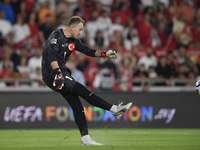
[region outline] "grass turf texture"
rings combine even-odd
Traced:
[[[105,144],[102,146],[81,146],[81,139],[79,133],[77,129],[66,130],[58,129],[40,129],[38,130],[0,130],[0,150],[5,150],[9,149],[16,150],[44,150],[48,149],[57,150],[75,150],[73,149],[82,150],[110,150],[127,150],[131,149],[138,150],[156,150],[160,149],[173,150],[200,150],[200,129],[89,129],[91,138],[96,141]]]

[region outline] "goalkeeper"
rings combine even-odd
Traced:
[[[76,124],[77,124],[82,138],[81,143],[83,145],[103,145],[96,142],[91,139],[88,133],[88,128],[85,116],[83,107],[80,100],[78,96],[79,96],[86,100],[90,104],[101,108],[107,110],[111,111],[116,118],[120,118],[123,114],[125,112],[131,107],[132,103],[128,103],[127,105],[114,105],[110,104],[90,91],[85,87],[81,84],[75,81],[71,76],[71,72],[69,68],[67,68],[65,64],[68,58],[73,51],[76,50],[89,56],[94,57],[101,57],[105,58],[107,57],[115,59],[117,55],[116,51],[112,50],[105,52],[98,50],[91,49],[81,43],[78,38],[82,33],[83,26],[84,22],[79,16],[74,16],[69,19],[68,24],[66,28],[53,31],[48,38],[43,48],[42,61],[42,73],[43,79],[47,86],[53,90],[60,93],[66,100],[69,104],[73,111]]]

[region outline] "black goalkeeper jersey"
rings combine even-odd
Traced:
[[[53,70],[51,66],[51,62],[56,61],[58,62],[59,67],[64,75],[69,72],[69,68],[65,65],[70,55],[73,51],[74,50],[76,50],[85,54],[92,57],[95,57],[95,54],[96,50],[92,49],[91,49],[80,42],[80,40],[72,38],[67,38],[64,34],[63,30],[61,29],[60,29],[52,32],[48,38],[43,48],[42,59],[42,75],[43,79],[49,77],[53,77],[54,79],[54,75]]]

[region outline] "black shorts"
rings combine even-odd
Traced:
[[[75,85],[76,81],[72,78],[74,77],[71,77],[71,73],[67,73],[63,74],[64,81],[64,85],[61,90],[57,90],[56,87],[53,86],[53,84],[54,78],[52,77],[47,77],[43,79],[43,80],[47,86],[53,90],[62,94],[63,95],[67,93],[70,94],[72,90],[74,85]]]

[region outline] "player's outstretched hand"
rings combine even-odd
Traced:
[[[62,73],[60,69],[58,68],[54,69],[53,71],[55,75],[54,82],[53,81],[53,86],[55,86],[57,90],[58,89],[61,90],[64,85],[64,81]]]
[[[106,57],[116,59],[117,57],[117,52],[114,50],[110,50],[106,52]]]

